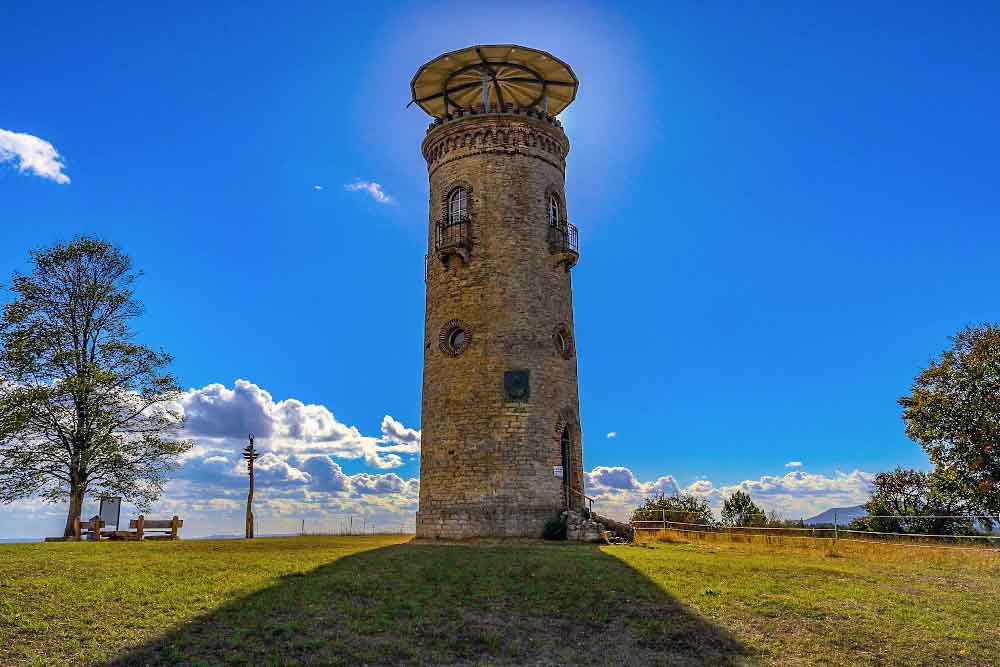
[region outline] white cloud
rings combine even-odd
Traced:
[[[800,461],[790,461],[786,463],[785,462],[784,467],[789,468],[795,468],[800,467],[804,464]]]
[[[313,190],[318,192],[323,190],[323,186],[317,184],[313,186]]]
[[[380,436],[366,436],[356,427],[340,423],[330,410],[323,405],[307,404],[295,399],[274,400],[270,393],[249,381],[240,379],[230,388],[217,383],[185,392],[177,406],[186,418],[185,431],[201,448],[242,447],[249,432],[253,432],[259,449],[283,454],[310,455],[326,455],[344,459],[363,459],[368,466],[382,469],[399,467],[405,463],[401,455],[417,455],[420,449],[420,432],[407,427],[388,415],[383,418]]]
[[[599,466],[594,468],[591,472],[586,473],[586,480],[589,485],[611,489],[622,490],[635,490],[640,488],[640,484],[632,471],[625,467],[613,467]]]
[[[700,479],[682,488],[671,475],[659,477],[652,481],[642,481],[629,468],[598,466],[584,475],[586,491],[595,499],[595,511],[615,518],[626,519],[631,511],[647,497],[660,493],[668,496],[684,493],[702,497],[716,510],[720,508],[722,501],[738,489],[750,494],[756,502],[766,510],[775,510],[787,518],[809,517],[829,508],[863,504],[869,496],[873,474],[857,470],[847,473],[837,471],[832,477],[800,471],[790,471],[781,476],[766,476],[733,484],[717,485],[706,479]]]
[[[606,434],[607,439],[613,439],[617,437],[617,432],[613,431],[611,431]]]
[[[381,427],[382,437],[383,442],[389,442],[395,444],[383,446],[380,451],[389,451],[403,453],[419,453],[421,439],[419,431],[406,427],[389,415],[384,415]]]
[[[359,180],[349,184],[345,184],[344,190],[353,192],[362,191],[367,192],[374,201],[380,204],[391,204],[395,201],[392,197],[383,191],[382,185],[375,181]]]
[[[60,155],[52,144],[38,137],[29,134],[0,129],[0,162],[13,162],[20,172],[32,172],[37,175],[60,184],[70,184],[70,178],[63,173],[64,164]]]

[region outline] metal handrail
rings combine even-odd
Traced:
[[[572,487],[568,487],[569,491],[583,497],[589,504],[588,511],[592,516],[593,512],[593,498],[589,497],[584,493]]]
[[[548,242],[551,253],[564,252],[568,252],[579,256],[579,235],[578,228],[566,220],[555,222],[550,222],[548,230]]]

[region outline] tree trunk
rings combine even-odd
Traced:
[[[71,537],[75,535],[74,530],[74,519],[81,519],[84,497],[84,489],[78,486],[71,489],[70,496],[70,502],[67,520],[64,532],[64,537]]]

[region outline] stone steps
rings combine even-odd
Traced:
[[[567,528],[567,541],[619,544],[628,544],[631,540],[631,527],[626,524],[594,514],[586,516],[574,510],[567,510],[562,513],[561,518],[565,521]]]

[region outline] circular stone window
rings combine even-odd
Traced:
[[[459,321],[454,320],[447,323],[441,330],[439,334],[439,343],[443,352],[451,356],[458,356],[467,348],[471,341],[471,333],[466,325]]]
[[[574,353],[572,336],[567,326],[563,324],[557,327],[553,335],[553,339],[557,352],[562,358],[567,359],[572,358]]]

